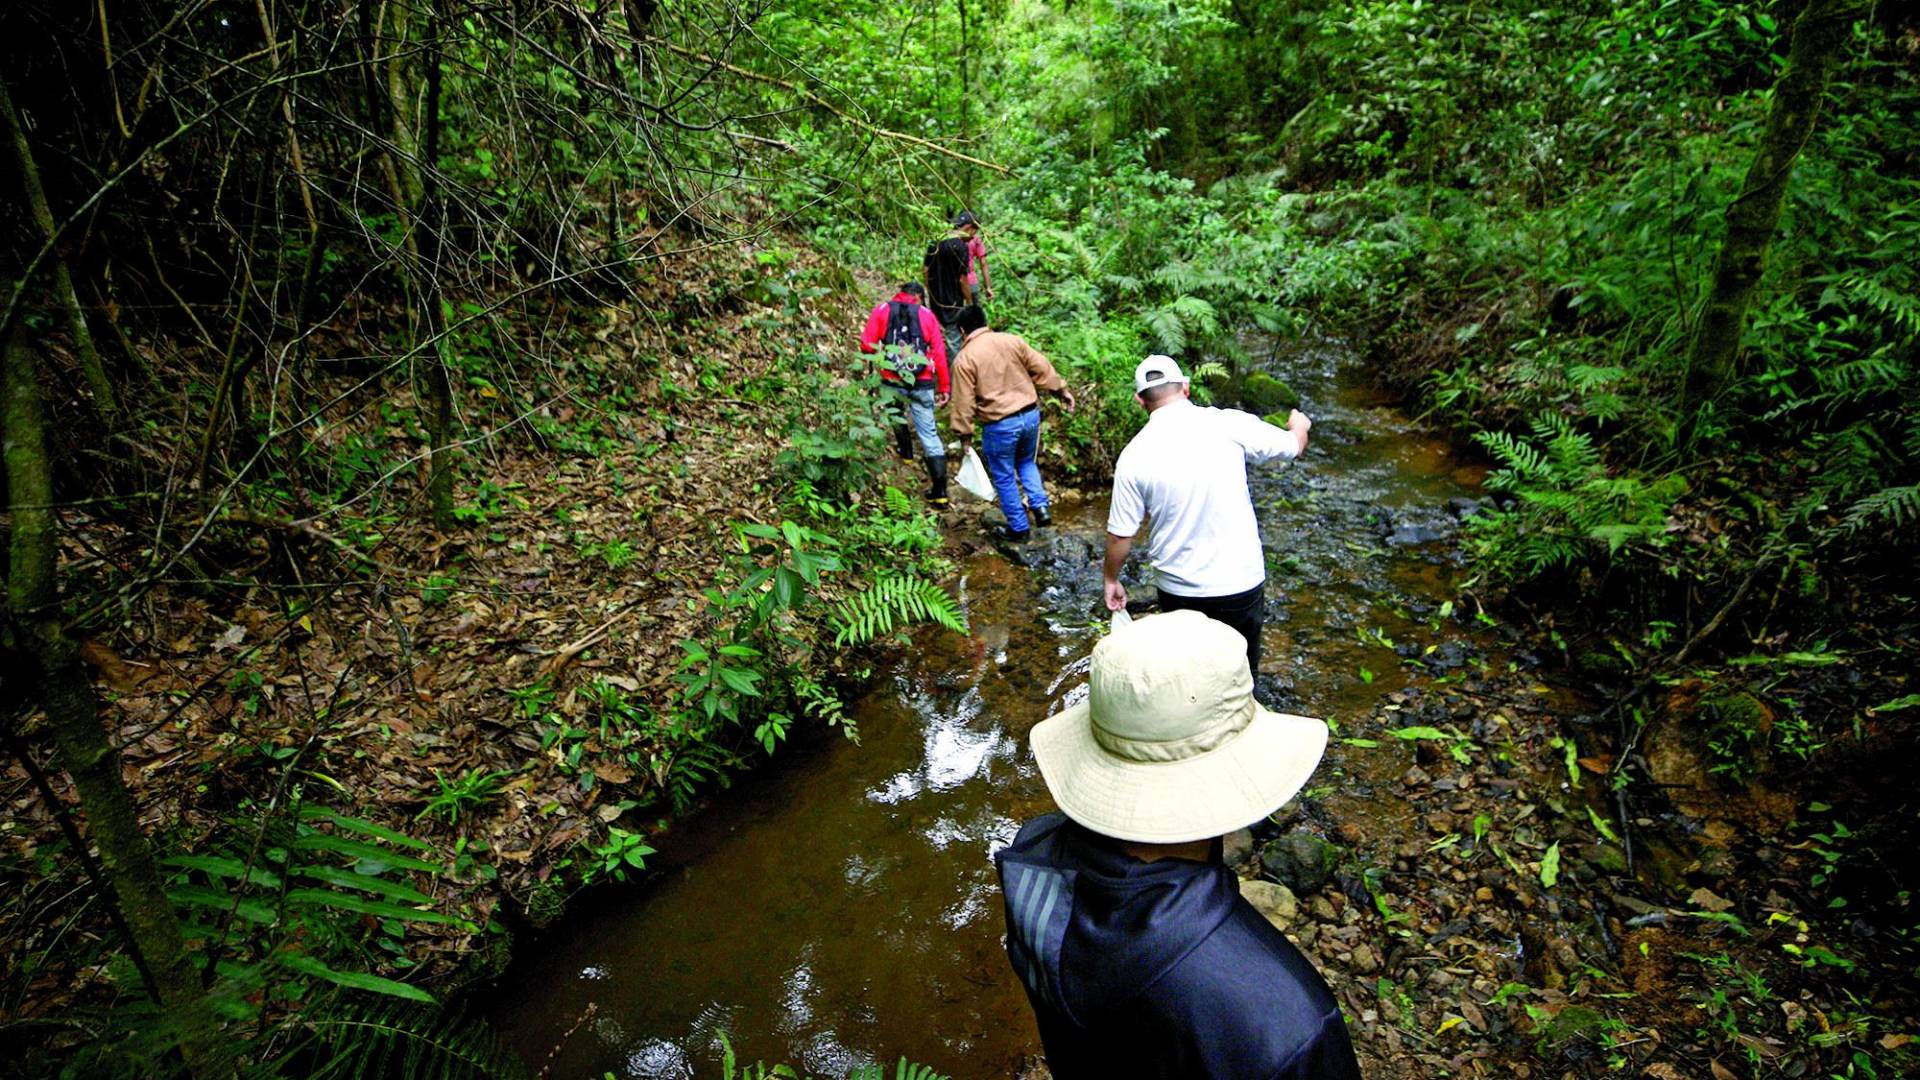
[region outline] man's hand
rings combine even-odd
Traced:
[[[1064,401],[1064,409],[1069,414],[1075,411],[1077,401],[1070,387],[1063,387],[1061,394]]]
[[[948,393],[936,393],[934,396],[934,403],[936,407],[945,407],[952,396]]]
[[[1127,604],[1127,594],[1123,585],[1118,580],[1110,579],[1105,581],[1104,590],[1104,598],[1106,606],[1110,611],[1120,611],[1125,609]]]
[[[1297,409],[1292,409],[1289,416],[1288,430],[1296,436],[1298,443],[1298,453],[1303,456],[1309,443],[1309,433],[1312,426],[1312,421],[1308,416]]]

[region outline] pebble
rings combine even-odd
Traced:
[[[1363,942],[1353,947],[1350,967],[1356,972],[1362,974],[1371,974],[1379,969],[1379,961],[1371,946]]]

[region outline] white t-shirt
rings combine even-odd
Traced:
[[[1251,590],[1266,579],[1257,522],[1246,481],[1246,463],[1297,457],[1302,447],[1295,434],[1243,411],[1196,406],[1182,398],[1152,411],[1145,427],[1126,445],[1116,464],[1108,522],[1109,534],[1134,537],[1148,515],[1153,520],[1147,555],[1157,574],[1159,588],[1174,595],[1198,597],[1226,596]]]

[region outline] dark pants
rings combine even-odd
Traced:
[[[1264,622],[1264,583],[1239,594],[1211,597],[1193,597],[1176,595],[1157,589],[1160,611],[1194,610],[1229,626],[1245,638],[1250,674],[1258,676],[1261,651],[1261,633]]]

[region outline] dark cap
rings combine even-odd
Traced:
[[[961,210],[953,220],[953,227],[959,228],[971,225],[978,226],[978,220],[971,210]]]

